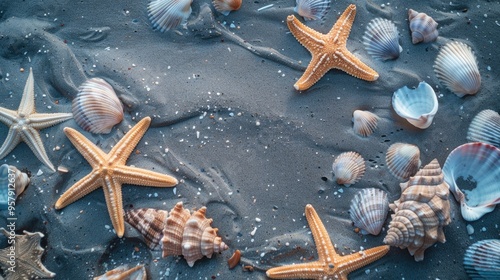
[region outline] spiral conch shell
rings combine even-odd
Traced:
[[[410,9],[408,11],[409,22],[409,26],[411,31],[412,39],[412,44],[417,44],[421,42],[428,43],[436,40],[439,34],[437,29],[438,23],[431,17],[424,13],[420,13],[414,10]]]
[[[17,198],[25,189],[28,184],[30,183],[30,179],[27,174],[19,170],[14,166],[4,164],[0,166],[0,210],[8,208],[9,197],[13,197]]]
[[[172,255],[183,255],[190,267],[198,260],[205,256],[211,259],[212,253],[219,253],[229,248],[217,234],[218,229],[210,226],[213,220],[205,218],[206,206],[192,213],[187,209],[183,208],[182,202],[178,202],[175,206],[169,213],[165,210],[146,208],[130,210],[125,213],[125,221],[131,225],[140,232],[149,248],[153,250],[158,250],[161,248],[163,252],[162,256],[165,257]]]
[[[388,245],[401,247],[401,249],[408,248],[410,255],[414,256],[416,262],[424,260],[424,251],[438,241],[442,243],[446,241],[443,228],[451,222],[450,215],[449,191],[448,186],[444,181],[444,176],[437,160],[435,158],[427,165],[417,172],[415,176],[410,178],[408,182],[400,184],[402,191],[401,198],[389,206],[395,213],[392,217],[387,234],[383,242]]]

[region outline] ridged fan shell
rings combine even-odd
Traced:
[[[439,34],[437,29],[438,23],[431,17],[424,13],[420,13],[414,10],[410,9],[409,8],[408,12],[410,31],[411,29],[412,43],[417,44],[421,42],[426,43],[431,42],[436,40]]]
[[[389,20],[381,18],[375,18],[369,22],[363,38],[363,43],[367,52],[375,59],[383,61],[386,60],[397,59],[399,56],[402,48],[399,44],[399,34],[397,28],[393,22]]]
[[[415,145],[404,143],[393,143],[388,149],[386,153],[386,165],[392,175],[402,181],[408,180],[412,176],[416,174],[420,167],[421,162],[420,159],[420,152],[419,148]]]
[[[466,251],[464,257],[463,264],[466,272],[471,279],[500,279],[500,239],[489,239],[487,240],[483,240],[473,243]]]
[[[420,82],[416,89],[411,89],[405,86],[394,92],[392,99],[392,104],[393,108],[398,115],[404,118],[413,125],[421,129],[428,128],[432,123],[434,117],[438,109],[438,102],[436,94],[430,85],[425,82]]]
[[[471,142],[481,142],[493,145],[500,149],[500,115],[496,112],[490,109],[486,109],[478,113],[474,118],[469,126],[467,136],[467,140]]]
[[[379,117],[373,113],[369,112],[370,111],[355,110],[353,113],[353,131],[357,134],[363,137],[366,137],[372,134],[376,129],[378,125],[378,123]]]
[[[348,186],[355,183],[364,175],[365,169],[365,162],[362,156],[355,152],[345,152],[339,155],[334,162],[332,166],[334,175],[338,184],[342,184]]]
[[[30,183],[30,179],[26,173],[20,171],[14,166],[4,164],[0,166],[0,211],[8,208],[9,197],[13,197],[17,198],[21,193],[23,193],[26,187]]]
[[[102,275],[97,277],[94,277],[93,280],[147,280],[147,273],[144,265],[139,265],[133,268],[129,268],[125,264],[109,271]]]
[[[148,13],[150,21],[153,25],[153,29],[157,29],[163,32],[175,28],[180,25],[184,23],[190,15],[192,11],[191,6],[192,0],[152,0],[148,5]]]
[[[212,3],[217,11],[226,16],[228,16],[231,11],[233,11],[237,10],[241,7],[242,1],[243,0],[213,0]]]
[[[296,5],[294,11],[304,18],[306,20],[316,20],[323,19],[329,10],[330,8],[331,0],[296,0]]]
[[[350,217],[356,227],[360,228],[362,234],[367,234],[378,235],[381,230],[388,213],[389,207],[389,203],[386,192],[379,189],[371,188],[363,189],[357,193],[351,201],[350,208]]]

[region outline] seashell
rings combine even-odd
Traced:
[[[316,20],[323,19],[329,10],[330,6],[331,0],[296,0],[296,5],[294,11],[304,18],[306,20]]]
[[[366,137],[372,134],[375,130],[377,128],[379,117],[373,113],[369,112],[370,111],[355,110],[353,113],[353,119],[352,117],[353,125],[353,129],[355,133],[361,136]]]
[[[122,105],[112,87],[104,80],[100,78],[92,78],[83,83],[79,88],[79,91],[76,97],[72,102],[72,110],[76,123],[85,130],[93,133],[102,134],[106,134],[110,132],[113,126],[121,122],[123,118],[123,110]]]
[[[144,265],[139,265],[133,268],[129,269],[127,265],[123,265],[111,270],[104,274],[93,278],[93,280],[147,280],[147,273]]]
[[[438,109],[438,101],[435,93],[431,86],[425,82],[420,82],[416,89],[410,89],[406,86],[399,89],[393,94],[392,101],[393,108],[398,115],[404,118],[413,125],[419,128],[424,129],[430,126]]]
[[[487,240],[482,240],[474,243],[466,250],[463,263],[467,274],[472,279],[500,279],[500,239],[489,239]]]
[[[397,28],[393,22],[389,20],[380,18],[376,18],[371,20],[363,37],[363,43],[367,52],[375,59],[380,61],[395,59],[399,57],[402,48],[399,44],[399,34]]]
[[[420,170],[408,182],[400,184],[402,191],[401,198],[388,206],[396,213],[392,217],[387,234],[383,241],[386,245],[397,246],[402,249],[407,248],[409,252],[415,258],[415,262],[424,260],[424,251],[438,241],[443,243],[446,241],[443,228],[451,222],[450,215],[450,204],[448,198],[449,194],[448,185],[443,181],[444,176],[437,160],[435,159]]]
[[[149,209],[145,208],[141,209],[130,210],[125,213],[125,221],[138,230],[142,235],[148,247],[154,250],[162,248],[163,253],[163,257],[171,255],[183,255],[190,267],[193,267],[195,261],[200,259],[204,256],[210,258],[213,253],[219,253],[229,248],[217,234],[218,229],[210,226],[212,219],[205,218],[206,207],[203,207],[191,214],[189,210],[184,208],[182,202],[178,202],[170,212],[163,210]]]
[[[389,202],[387,197],[387,193],[379,189],[373,188],[366,189],[363,189],[357,193],[351,201],[350,208],[350,217],[356,227],[361,228],[361,233],[365,235],[367,234],[378,235],[381,230],[388,213],[389,207]]]
[[[404,143],[395,143],[390,146],[387,151],[386,156],[386,164],[391,174],[397,178],[402,181],[406,181],[417,172],[421,164],[420,157],[420,153],[419,148],[415,145]]]
[[[478,113],[474,118],[469,126],[467,135],[467,139],[471,142],[481,142],[490,144],[500,148],[500,115],[496,112],[492,110],[487,109]]]
[[[494,210],[496,204],[500,203],[500,189],[499,185],[500,179],[500,150],[494,146],[484,143],[477,142],[464,144],[454,149],[448,156],[443,168],[444,178],[455,198],[461,205],[461,212],[464,219],[468,221],[474,221],[479,219],[485,214]]]
[[[150,21],[153,25],[153,29],[158,29],[162,32],[175,28],[180,25],[185,23],[190,15],[192,11],[191,6],[192,0],[152,0],[148,5],[148,13]]]
[[[421,42],[426,43],[431,42],[436,40],[438,36],[438,32],[437,28],[438,24],[433,18],[424,13],[419,13],[414,10],[410,9],[408,11],[409,22],[409,26],[411,31],[412,39],[412,44],[417,44]]]
[[[477,62],[474,53],[469,46],[461,42],[454,41],[446,44],[440,50],[433,66],[435,74],[438,78],[447,88],[461,98],[465,95],[474,95],[479,91],[481,84],[481,77],[479,71]]]
[[[212,3],[217,11],[224,15],[224,16],[228,16],[231,11],[233,11],[237,10],[241,7],[242,1],[243,0],[213,0]]]
[[[20,171],[14,166],[4,164],[0,166],[0,210],[8,209],[9,196],[11,198],[10,201],[12,201],[12,196],[15,199],[25,190],[26,186],[30,183],[30,179],[27,174]]]
[[[352,152],[345,152],[339,155],[334,162],[332,166],[334,175],[338,184],[342,184],[347,187],[355,183],[364,175],[365,169],[365,162],[363,158],[360,154],[350,151]]]

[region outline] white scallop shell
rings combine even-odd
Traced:
[[[474,243],[465,252],[463,263],[466,272],[471,279],[500,279],[500,239],[489,239],[487,240],[482,240]]]
[[[467,95],[474,95],[479,91],[481,84],[481,79],[476,58],[471,48],[467,45],[461,42],[454,41],[446,44],[440,51],[434,63],[434,71],[439,80],[451,91],[460,97]]]
[[[471,142],[481,142],[490,144],[500,148],[500,115],[496,112],[492,110],[487,109],[478,113],[474,118],[469,126],[467,135],[467,139]]]
[[[352,184],[356,183],[364,174],[365,170],[365,162],[362,156],[355,152],[345,152],[339,155],[334,162],[332,166],[334,175],[338,184],[342,184],[348,187]]]
[[[363,43],[367,52],[376,60],[382,60],[397,59],[402,51],[402,47],[399,44],[399,34],[397,28],[393,22],[389,20],[381,18],[375,18],[369,22],[363,38]]]
[[[379,189],[373,188],[369,188],[367,189],[363,189],[357,193],[351,201],[350,208],[350,217],[356,227],[360,228],[362,234],[366,234],[379,235],[389,210],[389,202],[387,197],[387,193]]]
[[[391,174],[397,178],[402,181],[406,181],[418,171],[421,165],[419,148],[415,145],[404,143],[395,143],[390,146],[387,151],[386,156],[386,164]]]
[[[500,179],[500,149],[485,143],[476,142],[464,144],[454,149],[447,158],[443,168],[446,183],[449,185],[450,190],[454,195],[456,200],[460,202],[461,206],[461,212],[464,219],[468,221],[474,221],[479,219],[485,214],[494,210],[496,204],[500,203],[500,189],[499,185]]]
[[[228,16],[231,11],[233,11],[237,10],[241,7],[242,1],[243,0],[213,0],[212,3],[217,11],[226,16]]]
[[[331,0],[296,0],[296,5],[294,11],[304,18],[306,20],[316,20],[323,19],[327,12],[329,11],[330,7]]]
[[[369,112],[370,111],[355,110],[353,113],[353,119],[352,117],[353,125],[353,131],[357,134],[361,136],[366,137],[372,134],[375,130],[377,128],[379,117],[373,113]]]
[[[413,125],[419,128],[424,129],[430,126],[438,109],[438,102],[436,94],[430,85],[425,82],[420,82],[418,87],[415,89],[411,89],[405,86],[394,92],[392,99],[392,106],[398,115],[408,120]]]
[[[149,18],[153,25],[153,28],[161,31],[162,32],[175,28],[180,25],[185,23],[187,19],[190,15],[192,11],[191,6],[192,0],[152,0],[148,5],[148,12]]]
[[[105,134],[109,133],[113,126],[121,122],[123,118],[123,108],[121,103],[113,89],[106,81],[100,78],[92,78],[83,83],[79,88],[79,92],[72,102],[72,113],[77,124],[85,130],[92,133]]]
[[[433,18],[424,13],[420,13],[410,9],[408,10],[409,24],[410,28],[412,37],[412,43],[415,44],[422,42],[427,43],[436,40],[438,36],[438,32],[437,28],[438,24]]]

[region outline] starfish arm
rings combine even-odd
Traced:
[[[42,114],[37,113],[30,115],[29,119],[32,127],[38,130],[49,127],[54,125],[72,118],[73,117],[72,113],[52,113]]]
[[[338,51],[334,54],[339,57],[338,63],[333,67],[339,69],[357,78],[362,79],[368,81],[374,81],[378,79],[379,75],[377,72],[362,62],[345,48],[340,51]]]
[[[345,276],[346,280],[349,273],[367,265],[381,258],[389,252],[390,246],[388,245],[383,245],[376,247],[372,248],[345,256],[341,257],[340,263],[338,268],[339,274]]]
[[[113,148],[109,153],[109,161],[124,165],[132,151],[136,146],[142,137],[146,132],[151,122],[151,117],[145,117],[140,121],[128,132],[126,134]]]
[[[64,127],[64,132],[71,142],[87,161],[88,161],[92,168],[96,168],[101,163],[105,162],[107,155],[93,143],[80,133],[74,129],[68,127]]]
[[[4,142],[0,148],[0,159],[4,158],[7,155],[20,143],[21,139],[20,135],[18,134],[16,130],[11,129],[10,128],[6,138]]]
[[[304,73],[294,85],[294,89],[301,91],[309,89],[312,86],[318,81],[332,68],[331,63],[329,63],[330,58],[327,53],[320,53],[317,55],[313,55],[312,59]]]
[[[18,113],[21,116],[27,116],[31,114],[35,111],[34,92],[34,80],[32,71],[31,67],[30,70],[28,78],[26,82],[22,98],[19,106]]]
[[[327,35],[332,38],[333,38],[333,42],[338,43],[342,45],[346,45],[348,37],[350,33],[356,14],[356,6],[353,4],[349,5],[336,22],[330,31]]]
[[[21,137],[24,142],[28,145],[35,155],[39,160],[53,171],[56,171],[53,165],[50,161],[48,156],[46,152],[39,132],[35,129],[31,127],[27,127],[21,131]]]
[[[287,24],[289,29],[294,36],[299,42],[303,46],[307,49],[312,53],[318,50],[321,50],[325,44],[325,35],[320,33],[305,25],[301,22],[293,15],[289,15],[287,18]]]
[[[327,231],[326,230],[321,220],[312,205],[308,204],[307,203],[305,211],[306,217],[314,239],[317,249],[319,258],[319,262],[325,262],[329,264],[334,264],[340,256],[336,253]]]
[[[277,267],[272,268],[266,271],[266,275],[270,278],[277,279],[321,279],[326,273],[324,270],[324,264],[318,261],[314,262],[288,265]]]
[[[121,238],[124,234],[125,229],[124,222],[124,212],[123,207],[121,187],[121,183],[117,177],[113,176],[105,176],[103,189],[104,193],[109,215],[114,229],[118,237]]]
[[[122,183],[138,185],[142,186],[161,187],[172,187],[178,184],[178,180],[171,176],[139,168],[122,165],[115,168],[113,172],[113,177],[118,179]]]
[[[15,111],[0,107],[0,121],[10,127],[14,122],[17,118],[17,111]]]
[[[70,188],[66,191],[60,197],[55,204],[55,209],[61,209],[83,197],[101,186],[100,176],[96,172],[92,172],[87,175],[76,183]]]

